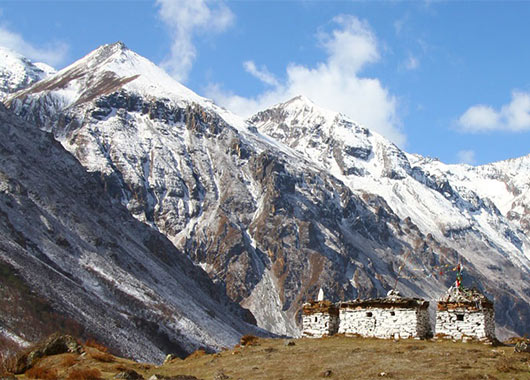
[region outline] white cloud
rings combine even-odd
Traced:
[[[269,72],[265,66],[259,69],[257,67],[253,61],[247,61],[243,63],[244,69],[249,73],[264,83],[271,86],[278,86],[279,83],[272,73]]]
[[[476,105],[471,107],[459,117],[457,123],[464,132],[508,131],[517,132],[526,131],[530,130],[530,94],[525,92],[513,91],[512,98],[510,103],[502,106],[500,110],[496,110],[492,107],[484,105]]]
[[[6,47],[19,53],[35,62],[40,61],[48,64],[52,66],[56,66],[62,64],[67,56],[68,50],[68,45],[61,42],[57,42],[38,47],[26,41],[21,35],[14,32],[4,25],[0,27],[0,46]]]
[[[476,161],[475,158],[475,152],[472,150],[462,150],[457,153],[457,158],[459,163],[474,165]]]
[[[222,0],[183,0],[179,1],[171,0],[157,0],[156,3],[159,7],[159,15],[162,20],[170,30],[172,37],[172,42],[171,51],[168,57],[162,62],[162,66],[175,78],[182,81],[186,80],[188,74],[196,57],[196,51],[193,41],[194,35],[201,32],[218,33],[227,29],[233,22],[234,16],[230,9],[226,6]]]
[[[401,33],[406,22],[406,18],[402,18],[397,20],[393,23],[395,34],[397,35],[401,34]]]
[[[408,56],[408,57],[404,64],[405,69],[410,70],[414,70],[418,68],[420,63],[418,58],[412,55],[412,54]]]
[[[326,60],[311,67],[292,63],[287,66],[285,80],[280,82],[275,78],[267,83],[273,87],[252,98],[245,98],[223,90],[219,84],[211,84],[206,93],[218,103],[243,116],[249,116],[256,112],[301,94],[306,96],[324,107],[345,113],[357,121],[384,135],[399,145],[404,144],[406,139],[400,128],[400,122],[397,116],[397,100],[382,85],[378,79],[362,77],[358,74],[367,64],[377,62],[380,57],[375,36],[367,23],[352,16],[342,16],[334,18],[337,28],[329,33],[319,32],[319,42],[327,54]],[[269,72],[264,68],[256,71],[262,74]]]

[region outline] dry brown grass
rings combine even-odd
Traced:
[[[52,368],[48,368],[40,367],[35,366],[24,373],[27,378],[33,379],[54,380],[58,379],[57,370]]]
[[[98,380],[102,379],[100,370],[96,368],[77,368],[69,371],[68,375],[67,380]]]
[[[74,365],[78,362],[78,358],[77,355],[73,354],[64,354],[63,356],[63,360],[62,365],[65,367],[70,367]]]
[[[120,363],[116,365],[115,364],[114,370],[118,372],[122,372],[128,369],[128,368],[125,364],[121,363]]]
[[[39,367],[56,369],[60,379],[76,380],[111,379],[119,372],[134,370],[147,379],[155,373],[174,378],[178,375],[194,376],[199,379],[214,379],[220,372],[233,379],[267,380],[272,379],[376,379],[380,378],[433,380],[450,378],[502,380],[507,379],[530,379],[530,353],[515,353],[513,347],[496,347],[475,343],[455,343],[446,340],[430,341],[403,340],[399,341],[356,338],[337,336],[324,339],[297,339],[294,346],[285,346],[285,340],[259,338],[259,345],[244,346],[212,354],[199,350],[189,356],[187,360],[176,360],[159,367],[114,357],[114,363],[100,362],[91,355],[100,352],[93,348],[86,348],[87,354],[78,357],[75,366],[69,367],[68,353],[44,358],[38,363]]]
[[[173,362],[161,367],[159,373],[169,376],[177,374],[187,374],[203,379],[213,379],[219,370],[234,379],[240,378],[257,380],[274,379],[315,379],[325,375],[333,379],[374,379],[378,378],[407,379],[444,379],[451,378],[474,379],[530,379],[530,369],[528,361],[523,360],[530,355],[513,353],[513,347],[494,347],[476,343],[454,343],[450,341],[427,341],[405,340],[398,341],[356,338],[339,336],[322,339],[299,339],[294,346],[285,346],[285,340],[269,339],[260,339],[260,346],[248,346],[243,349],[223,351],[214,355],[204,355],[191,360]]]
[[[104,352],[93,352],[89,355],[95,360],[101,362],[110,363],[115,361],[115,357],[112,355],[108,353]]]
[[[187,357],[185,358],[186,360],[195,359],[202,357],[208,354],[206,352],[204,349],[199,349],[195,351]]]
[[[88,339],[84,344],[84,346],[94,348],[101,352],[107,353],[108,352],[108,348],[102,344],[92,339]]]
[[[526,337],[512,337],[508,339],[503,342],[507,344],[512,344],[514,345],[518,343],[523,342],[530,343],[530,339]]]

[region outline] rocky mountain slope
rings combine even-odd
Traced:
[[[259,325],[277,333],[300,334],[297,323],[301,304],[323,288],[328,298],[334,300],[381,295],[396,285],[402,294],[437,299],[455,279],[452,270],[459,262],[465,266],[465,286],[475,285],[496,298],[498,326],[524,334],[530,321],[529,240],[525,233],[528,218],[523,163],[515,170],[508,164],[499,164],[499,176],[491,175],[489,180],[509,183],[512,189],[502,193],[503,206],[497,206],[498,199],[489,196],[479,180],[486,177],[486,169],[447,165],[404,152],[380,136],[339,114],[320,108],[301,96],[262,112],[245,121],[185,88],[149,61],[119,44],[105,45],[65,69],[7,98],[6,103],[12,111],[55,136],[87,169],[101,177],[110,196],[128,209],[137,219],[167,236],[178,249],[190,257],[224,288],[231,299],[251,309]],[[515,204],[507,211],[511,193]]]
[[[519,293],[528,296],[529,287],[523,276],[517,276],[515,281],[503,272],[509,267],[526,274],[529,268],[530,246],[528,237],[530,156],[478,167],[463,165],[446,165],[436,160],[404,152],[379,135],[359,125],[344,115],[320,108],[308,99],[301,96],[261,112],[248,120],[261,131],[293,148],[339,179],[361,198],[375,193],[382,197],[399,218],[414,225],[425,239],[413,250],[432,250],[434,261],[427,267],[417,266],[411,269],[421,272],[411,277],[421,281],[421,277],[432,278],[438,268],[440,274],[451,260],[446,250],[452,251],[456,260],[468,262],[467,269],[469,273],[478,272],[495,282],[487,290],[499,296],[495,287],[509,287],[519,288]],[[445,248],[427,247],[431,241],[443,244]],[[501,305],[496,311],[500,314],[507,310]],[[522,314],[527,314],[526,306],[520,304]],[[503,298],[497,297],[501,304]]]
[[[22,344],[38,340],[55,330],[65,330],[85,338],[94,338],[110,346],[116,353],[142,360],[161,360],[169,351],[184,355],[200,347],[214,349],[235,344],[243,333],[260,334],[259,330],[243,321],[252,322],[252,316],[227,298],[222,288],[214,285],[203,270],[196,266],[165,237],[132,217],[127,209],[109,197],[99,173],[89,173],[49,134],[13,115],[0,103],[0,267],[0,337]]]

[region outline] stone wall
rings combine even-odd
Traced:
[[[304,314],[302,318],[303,331],[302,334],[303,337],[309,337],[318,338],[324,336],[330,336],[335,334],[338,330],[339,326],[339,322],[338,315],[334,315],[329,313],[317,312],[312,314]]]
[[[433,331],[430,316],[427,308],[416,309],[417,315],[417,337],[422,339],[429,338],[433,338]]]
[[[447,308],[437,311],[436,320],[435,332],[437,336],[446,336],[446,337],[459,340],[468,337],[480,340],[495,340],[495,333],[494,310],[491,308],[478,309],[461,307],[462,308]]]
[[[348,335],[357,334],[364,337],[372,337],[388,339],[391,338],[426,338],[432,335],[428,311],[426,308],[348,308],[340,307],[339,316],[340,323],[338,332]]]

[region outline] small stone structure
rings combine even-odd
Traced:
[[[302,325],[303,327],[302,337],[312,337],[317,338],[325,336],[330,336],[336,334],[339,328],[339,314],[338,307],[329,301],[321,300],[323,301],[312,301],[303,305]]]
[[[438,302],[435,331],[437,337],[444,337],[459,340],[469,338],[484,341],[495,341],[495,331],[494,310],[493,303],[482,294],[475,289],[467,289],[462,287],[452,286],[447,292]]]
[[[422,299],[414,298],[402,298],[397,293],[391,291],[386,298],[382,298],[344,302],[339,303],[339,314],[340,324],[338,332],[348,335],[359,335],[365,337],[372,337],[388,339],[395,338],[419,338],[423,339],[432,337],[432,333],[428,311],[429,302]]]
[[[432,336],[432,332],[428,312],[429,302],[418,298],[402,298],[396,291],[391,291],[386,298],[381,298],[365,300],[357,300],[335,304],[328,301],[314,301],[304,304],[302,321],[303,329],[302,337],[315,337],[330,336],[336,333],[342,333],[348,335],[359,335],[365,337],[390,338],[427,338]]]

